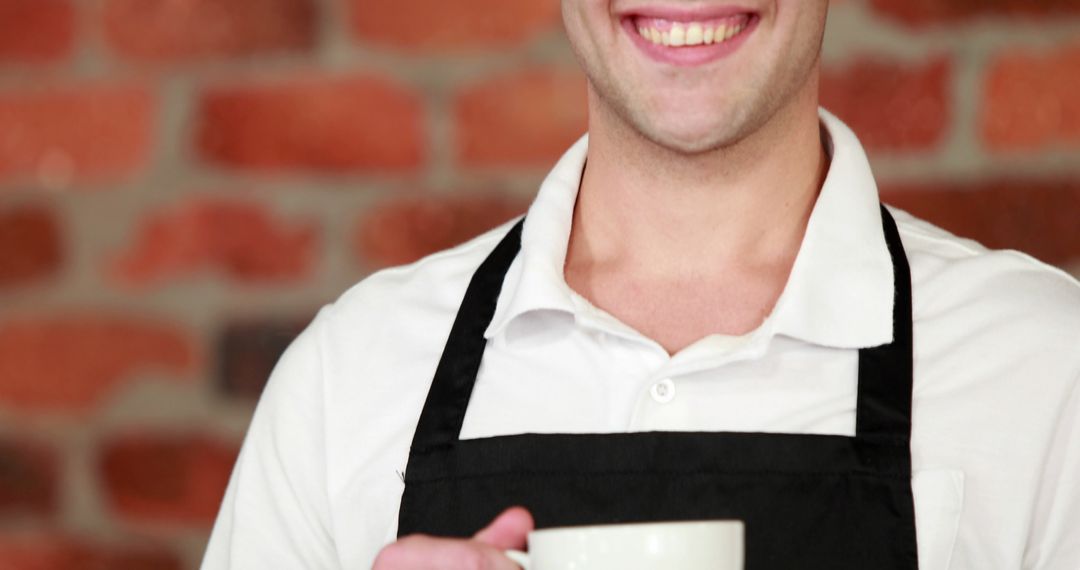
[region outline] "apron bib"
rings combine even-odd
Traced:
[[[828,569],[833,570],[916,570],[917,560],[910,454],[912,379],[912,329],[909,267],[892,215],[882,206],[883,228],[894,268],[895,288],[892,343],[859,351],[856,436],[808,434],[720,432],[643,432],[607,434],[524,434],[460,440],[459,435],[486,344],[483,334],[492,318],[505,274],[519,249],[522,221],[515,225],[473,275],[446,344],[412,441],[399,517],[398,536],[416,533],[456,537],[470,537],[506,508],[520,504],[532,513],[538,528],[615,523],[737,518],[745,522],[746,570]]]

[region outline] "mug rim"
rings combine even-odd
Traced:
[[[694,526],[714,524],[718,526],[732,526],[745,527],[745,521],[738,519],[696,519],[694,520],[660,521],[642,521],[571,525],[547,527],[534,529],[528,534],[562,531],[579,531],[591,529],[603,529],[612,530],[633,527],[662,526],[666,527],[679,526]]]

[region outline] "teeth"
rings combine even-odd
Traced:
[[[662,30],[652,26],[645,22],[639,24],[637,30],[640,36],[657,45],[676,47],[706,45],[723,42],[737,35],[746,28],[747,23],[743,21],[733,22],[710,23],[694,22],[687,23],[677,22],[672,22],[669,29]]]
[[[687,28],[685,45],[691,46],[695,45],[699,45],[703,43],[703,32],[702,25],[697,22],[693,23]]]
[[[685,29],[681,24],[675,23],[670,30],[670,41],[669,45],[673,47],[678,47],[686,45]]]

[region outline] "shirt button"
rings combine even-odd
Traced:
[[[670,379],[664,379],[652,385],[650,392],[654,400],[660,403],[667,403],[673,400],[675,396],[675,387],[674,382]]]

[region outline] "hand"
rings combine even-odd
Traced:
[[[527,535],[535,527],[530,512],[521,507],[513,507],[503,512],[486,527],[478,532],[470,539],[449,539],[417,534],[404,537],[382,549],[374,562],[373,570],[520,570],[520,567],[502,553],[507,549],[525,549]]]

